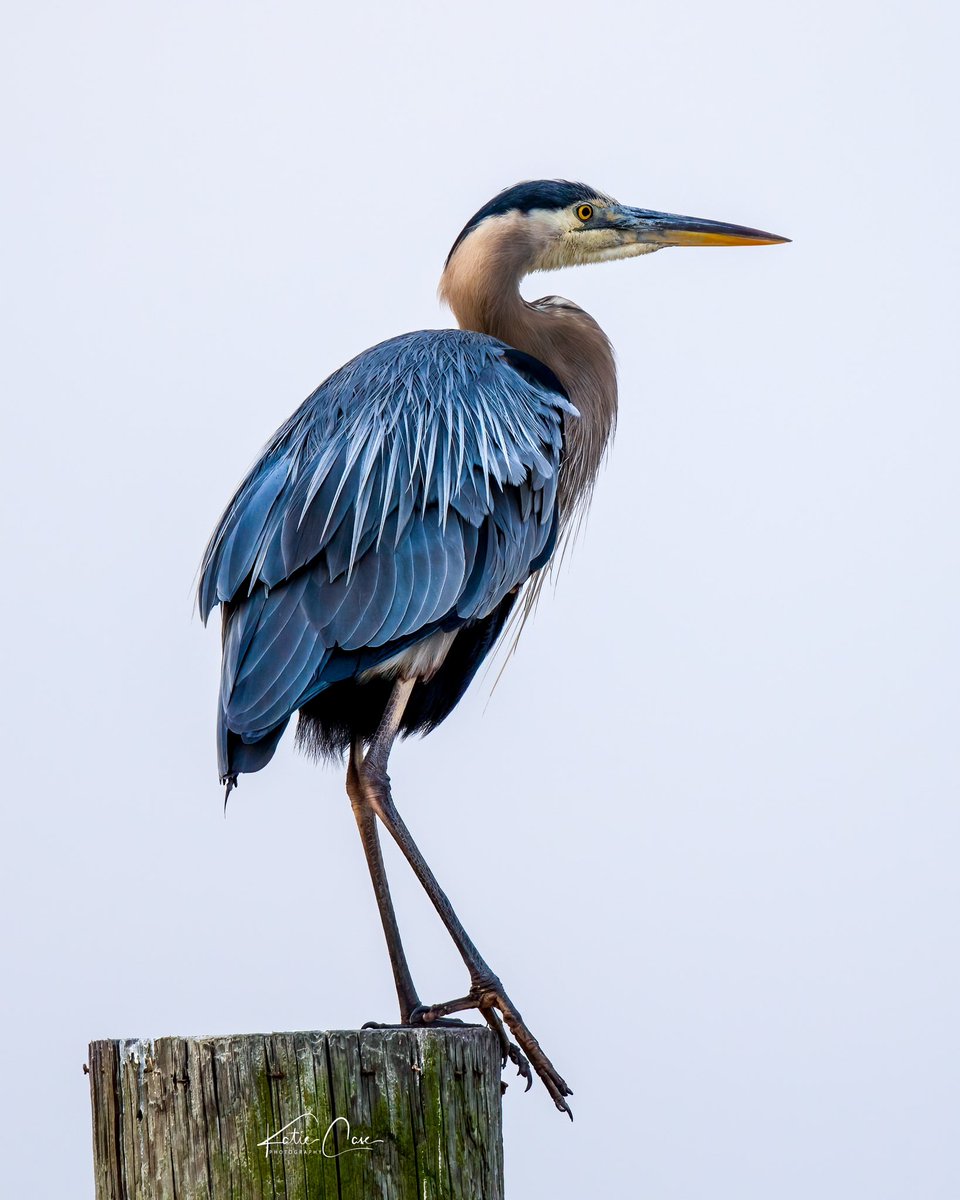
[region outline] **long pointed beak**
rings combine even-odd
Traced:
[[[786,244],[790,239],[764,231],[732,224],[636,208],[622,207],[614,217],[614,223],[632,240],[660,247],[677,246],[733,246]]]

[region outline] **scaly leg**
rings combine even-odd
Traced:
[[[376,823],[376,814],[360,784],[359,772],[364,760],[361,743],[353,742],[349,758],[346,787],[358,826],[383,926],[398,996],[401,1027],[412,1025],[411,1014],[424,1008],[416,991],[403,947],[396,915],[391,896]],[[402,712],[402,706],[389,706],[381,725],[381,734],[386,737],[391,729],[394,737]],[[502,1026],[498,1033],[505,1062],[508,1056],[516,1062],[516,1048],[506,1044]],[[462,1026],[461,1020],[440,1018],[439,1025]],[[367,1022],[363,1028],[388,1028],[377,1022]]]
[[[388,884],[377,827],[375,810],[367,801],[359,780],[359,771],[362,760],[361,748],[355,743],[351,748],[347,777],[347,790],[358,826],[376,897],[392,966],[399,1003],[401,1024],[410,1024],[411,1014],[421,1007],[402,945],[399,928]]]
[[[415,843],[393,803],[386,766],[404,708],[416,680],[399,680],[395,686],[382,722],[370,745],[368,752],[357,768],[359,788],[369,805],[386,826],[410,864],[450,934],[468,969],[471,986],[467,996],[444,1004],[413,1009],[411,1016],[415,1022],[428,1024],[455,1012],[475,1007],[485,1014],[499,1011],[522,1050],[537,1071],[558,1109],[572,1115],[564,1097],[573,1094],[523,1021],[518,1010],[506,994],[502,984],[483,959],[456,915],[449,901]],[[523,1073],[523,1054],[510,1055]],[[498,1025],[487,1018],[496,1032]]]

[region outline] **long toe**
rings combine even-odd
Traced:
[[[408,1027],[465,1027],[469,1024],[462,1019],[435,1015],[436,1010],[431,1006],[421,1004],[412,1010],[408,1023]]]
[[[517,1045],[510,1040],[496,1009],[492,1008],[486,1008],[481,1011],[488,1024],[497,1036],[501,1046],[501,1068],[505,1067],[508,1060],[513,1062],[517,1069],[517,1074],[526,1081],[525,1091],[529,1090],[532,1084],[532,1074],[529,1062]]]

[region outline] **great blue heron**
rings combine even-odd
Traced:
[[[205,552],[198,603],[204,621],[218,603],[222,606],[223,654],[218,723],[219,773],[228,796],[240,773],[258,771],[269,761],[292,714],[299,710],[298,743],[321,757],[348,754],[347,789],[361,835],[390,955],[403,1024],[428,1024],[473,1007],[481,1011],[529,1086],[531,1061],[558,1108],[569,1113],[566,1086],[462,926],[394,805],[387,773],[388,756],[397,735],[430,731],[450,713],[497,640],[525,587],[528,599],[557,545],[586,506],[617,415],[616,371],[610,343],[594,319],[570,301],[552,295],[528,304],[518,292],[519,280],[531,272],[642,255],[668,246],[772,244],[788,240],[753,229],[623,206],[584,183],[538,180],[509,187],[477,212],[456,238],[442,274],[439,290],[461,328],[404,334],[364,352],[326,379],[277,432],[230,502]],[[470,991],[454,1001],[424,1007],[411,979],[386,878],[376,819],[391,833],[431,899],[469,970]]]

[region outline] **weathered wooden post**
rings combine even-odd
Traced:
[[[282,1033],[202,1038],[165,1037],[150,1041],[97,1041],[90,1044],[89,1059],[97,1200],[411,1200],[503,1200],[500,1057],[496,1036],[484,1026],[459,1028]]]

